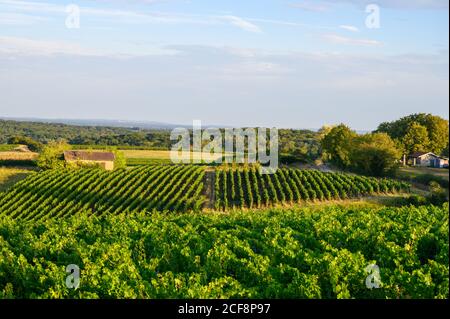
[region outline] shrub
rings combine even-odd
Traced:
[[[65,167],[65,162],[63,156],[64,151],[69,150],[70,146],[63,140],[57,141],[52,141],[43,147],[42,151],[39,156],[37,161],[37,165],[42,169],[46,170],[47,169],[59,169]]]
[[[449,181],[448,181],[441,177],[430,174],[420,174],[422,175],[417,175],[417,176],[413,178],[413,181],[421,184],[428,185],[432,182],[438,183],[441,187],[445,188],[449,188]]]

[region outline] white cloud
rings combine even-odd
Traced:
[[[7,0],[0,0],[0,5],[4,5],[7,9],[19,10],[29,12],[36,12],[57,13],[65,13],[65,6],[42,2],[19,1]]]
[[[85,48],[77,44],[71,43],[52,41],[39,41],[25,38],[13,37],[6,37],[2,36],[0,39],[0,54],[29,55],[42,55],[46,56],[62,54],[88,56],[100,56],[104,54],[97,51]]]
[[[127,10],[108,9],[104,9],[82,6],[80,6],[80,15],[87,15],[98,18],[105,18],[112,19],[117,22],[132,24],[189,24],[212,25],[218,25],[226,23],[248,32],[258,33],[262,32],[258,26],[246,19],[237,16],[231,15],[218,16],[214,15],[202,15],[159,12],[139,12]],[[10,10],[27,12],[28,13],[41,13],[66,15],[66,6],[47,3],[41,3],[26,1],[0,0],[0,5],[3,5]]]
[[[360,46],[381,46],[384,44],[381,42],[376,40],[366,39],[358,39],[350,38],[334,34],[328,34],[323,37],[328,41],[335,44],[351,45]]]
[[[233,25],[241,29],[249,32],[260,33],[263,31],[256,25],[242,18],[235,16],[223,16],[223,18]]]
[[[374,3],[382,7],[400,9],[421,9],[444,10],[448,10],[449,6],[449,0],[376,0],[378,1],[370,0],[323,0],[329,3],[348,3],[353,4],[359,6],[364,6]]]
[[[276,25],[294,27],[300,27],[310,29],[312,29],[333,30],[337,28],[333,27],[332,27],[320,25],[314,24],[316,25],[289,21],[277,20],[271,19],[251,18],[245,18],[245,20],[252,22],[256,22],[260,23]]]
[[[291,7],[307,11],[316,12],[325,12],[331,10],[334,4],[352,4],[361,8],[374,3],[384,8],[405,9],[411,9],[418,10],[422,9],[429,10],[449,10],[449,0],[375,0],[321,0],[319,1],[304,1],[290,4]]]
[[[50,56],[65,55],[85,57],[105,57],[121,59],[135,58],[145,56],[173,56],[179,54],[179,52],[176,48],[151,46],[139,51],[139,53],[133,53],[132,51],[126,52],[110,49],[106,50],[96,49],[83,46],[77,43],[60,41],[36,40],[27,38],[0,36],[0,56],[5,55],[10,57],[19,56]]]
[[[115,21],[127,22],[134,23],[207,23],[212,21],[206,17],[202,18],[189,15],[157,12],[144,13],[126,10],[108,9],[102,9],[84,6],[80,6],[80,14],[98,17],[115,19]],[[66,6],[62,5],[47,3],[42,3],[27,1],[22,1],[0,0],[0,5],[5,5],[8,9],[12,10],[28,12],[66,15]]]
[[[4,12],[0,12],[0,25],[31,25],[39,22],[46,21],[47,19],[43,17],[31,15],[16,13]]]
[[[248,78],[252,78],[256,81],[260,80],[264,80],[276,78],[281,78],[286,75],[290,72],[289,68],[276,63],[260,60],[262,61],[242,61],[234,64],[230,64],[218,67],[214,71],[217,76],[232,81],[238,78],[242,79],[244,77]]]
[[[354,32],[359,32],[359,29],[357,27],[349,25],[340,25],[339,28],[349,31]]]
[[[126,59],[104,56],[95,57],[85,56],[57,55],[49,59],[44,56],[21,56],[11,61],[8,55],[0,55],[0,87],[4,87],[0,112],[9,116],[76,117],[82,114],[87,118],[145,119],[179,123],[187,123],[194,118],[200,118],[206,122],[245,126],[257,122],[264,126],[307,127],[319,127],[324,123],[344,122],[357,129],[373,128],[386,117],[423,111],[425,106],[429,112],[448,116],[448,51],[438,55],[416,55],[400,56],[333,54],[311,54],[302,52],[258,54],[259,50],[243,48],[188,46],[179,45],[161,49],[181,52],[175,56],[165,55],[143,56]],[[65,49],[58,48],[49,51],[77,51],[70,46]],[[4,42],[0,42],[0,48],[4,47]]]
[[[313,3],[309,1],[304,1],[302,2],[294,3],[290,4],[291,7],[307,11],[316,12],[324,12],[329,10],[329,6],[325,4],[321,3]]]

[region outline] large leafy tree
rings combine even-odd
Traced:
[[[415,122],[412,122],[409,126],[404,137],[402,138],[402,142],[404,149],[406,153],[420,152],[424,152],[430,149],[430,141],[428,131],[426,127]]]
[[[358,135],[343,123],[333,128],[322,138],[321,143],[324,157],[329,160],[336,165],[343,168],[348,168],[351,164],[351,151],[353,146],[354,138]]]
[[[375,133],[363,135],[355,139],[355,146],[352,150],[351,160],[354,170],[373,176],[385,176],[392,175],[398,167],[397,161],[401,157],[401,153],[396,146],[395,142],[391,139],[389,135],[385,133]]]
[[[430,114],[419,113],[407,116],[393,122],[387,122],[380,124],[376,132],[383,132],[387,134],[404,148],[408,151],[404,144],[404,138],[410,130],[413,123],[418,124],[426,128],[429,140],[426,151],[430,151],[438,154],[442,154],[448,144],[449,136],[449,122],[441,117]]]
[[[394,174],[398,166],[398,161],[401,157],[401,152],[392,138],[387,133],[375,133],[359,135],[346,126],[341,124],[328,132],[322,139],[322,146],[325,159],[342,168],[373,176],[385,176]]]
[[[430,151],[440,155],[444,152],[448,144],[449,138],[449,122],[439,117],[435,116],[428,117],[428,122],[425,126],[427,127],[428,131],[430,144],[429,145]]]
[[[447,143],[447,145],[444,150],[443,149],[442,155],[448,157],[449,155],[449,143]]]

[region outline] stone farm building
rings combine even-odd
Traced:
[[[413,166],[430,167],[437,168],[441,168],[448,167],[449,163],[449,159],[444,157],[442,157],[430,152],[426,153],[427,152],[415,152],[408,157],[408,162]]]
[[[81,151],[64,151],[64,158],[67,163],[81,164],[92,165],[98,165],[106,170],[113,170],[114,168],[115,155],[111,152],[103,152]]]

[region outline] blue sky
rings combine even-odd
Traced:
[[[321,1],[235,0],[180,0],[24,1],[0,0],[0,116],[23,117],[143,120],[187,124],[196,119],[213,124],[316,128],[326,124],[346,123],[357,129],[374,129],[380,122],[417,112],[430,112],[448,118],[449,93],[448,56],[448,0],[325,0]],[[71,3],[80,8],[80,28],[66,28],[67,8]],[[380,28],[368,28],[366,6],[374,2],[379,6]]]

